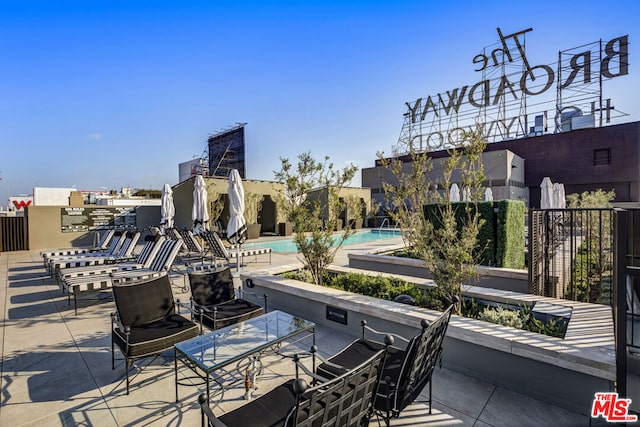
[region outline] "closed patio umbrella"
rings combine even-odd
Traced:
[[[472,201],[471,198],[471,189],[468,187],[463,187],[462,194],[462,200],[467,202]]]
[[[230,174],[228,180],[228,190],[230,213],[230,218],[227,227],[227,240],[233,244],[241,244],[247,239],[247,232],[246,221],[244,215],[245,204],[244,199],[244,190],[241,177],[237,169],[233,169]]]
[[[194,202],[192,212],[192,220],[194,221],[193,232],[196,235],[205,230],[209,229],[208,221],[209,221],[208,203],[206,185],[202,176],[203,175],[197,175],[194,184],[193,200]]]
[[[549,177],[545,177],[540,185],[541,190],[540,209],[549,209],[553,208],[553,183]]]
[[[459,202],[460,200],[460,190],[456,183],[453,183],[450,188],[449,195],[451,203],[452,202]]]
[[[173,227],[174,221],[175,210],[172,192],[172,190],[169,184],[164,184],[161,199],[161,222],[160,227],[163,233],[165,229]]]
[[[486,188],[484,194],[484,200],[487,201],[493,201],[493,194],[491,188]]]
[[[553,183],[553,207],[557,209],[566,209],[566,200],[565,196],[564,185],[560,183]]]
[[[246,221],[244,215],[245,202],[244,201],[244,190],[241,178],[238,170],[232,169],[228,179],[228,190],[230,214],[230,218],[227,227],[227,240],[232,244],[236,244],[236,269],[240,270],[240,245],[247,239],[247,232]]]

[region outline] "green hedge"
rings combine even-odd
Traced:
[[[501,200],[496,202],[498,208],[496,233],[497,233],[496,265],[505,268],[510,268],[521,269],[525,267],[525,257],[524,252],[525,242],[524,238],[525,234],[524,226],[525,206],[522,201],[512,200]]]
[[[519,269],[524,268],[524,223],[525,207],[523,201],[509,200],[501,200],[490,202],[478,202],[478,210],[484,222],[483,226],[479,230],[477,250],[482,252],[479,256],[480,264],[484,265]],[[438,206],[434,204],[429,204],[424,207],[425,216],[437,227],[441,224],[438,218]],[[453,203],[458,223],[461,228],[462,220],[465,214],[465,202]]]

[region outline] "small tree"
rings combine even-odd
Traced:
[[[224,200],[219,193],[213,193],[209,199],[209,218],[210,224],[215,224],[220,217],[224,208]]]
[[[481,155],[486,145],[481,133],[477,130],[464,132],[461,147],[449,150],[449,158],[444,161],[442,178],[432,181],[428,177],[433,168],[433,161],[427,153],[411,151],[409,155],[412,163],[404,163],[399,159],[385,160],[381,152],[379,156],[389,171],[393,182],[383,181],[383,187],[391,218],[402,226],[405,244],[424,261],[443,297],[450,302],[457,298],[456,310],[460,312],[462,286],[464,282],[476,276],[476,268],[481,250],[477,246],[477,236],[484,221],[480,217],[477,202],[483,196],[482,185],[484,177]],[[462,189],[468,196],[466,203],[452,203],[449,194],[453,179],[454,173],[458,174]],[[424,207],[430,203],[436,204],[435,215],[428,217]]]
[[[284,195],[276,196],[276,201],[287,220],[293,224],[295,233],[294,240],[298,250],[304,259],[305,266],[310,272],[315,284],[322,285],[322,275],[327,265],[333,262],[336,253],[346,238],[354,232],[350,227],[343,228],[342,232],[335,234],[340,214],[344,208],[344,204],[339,197],[340,190],[350,183],[358,169],[354,164],[337,171],[326,156],[323,161],[316,161],[309,152],[298,155],[298,166],[294,168],[288,158],[280,158],[282,167],[280,171],[274,171],[276,181],[285,185]]]
[[[247,192],[245,195],[245,207],[244,214],[247,224],[258,224],[258,217],[259,213],[262,208],[264,197],[262,194],[258,194]]]
[[[569,298],[585,302],[598,303],[607,303],[611,297],[611,285],[610,281],[613,276],[613,226],[611,204],[615,197],[614,190],[607,192],[600,189],[590,192],[576,193],[567,195],[567,207],[572,208],[588,209],[576,214],[576,224],[587,227],[587,232],[582,243],[577,250],[573,265],[573,282],[568,291]]]

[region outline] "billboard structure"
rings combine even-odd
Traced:
[[[245,136],[244,127],[247,123],[240,123],[233,127],[209,136],[208,141],[208,150],[209,170],[210,176],[216,177],[227,177],[232,169],[237,169],[242,179],[246,179],[245,150]]]
[[[602,40],[559,52],[556,66],[541,64],[534,58],[527,55],[525,47],[525,36],[533,32],[532,27],[506,35],[497,27],[499,42],[495,45],[484,49],[471,60],[475,72],[479,73],[477,82],[456,87],[434,95],[428,95],[406,103],[402,129],[397,146],[393,149],[395,156],[413,151],[437,151],[457,146],[463,132],[480,126],[489,143],[548,133],[547,120],[555,125],[554,133],[589,127],[600,127],[610,123],[611,119],[628,115],[612,107],[612,100],[603,95],[603,82],[629,74],[629,47],[628,34],[606,41]]]

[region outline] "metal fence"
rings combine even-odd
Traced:
[[[27,222],[27,218],[22,216],[17,217],[0,217],[0,252],[27,250],[29,249],[29,243]]]
[[[613,209],[531,209],[529,213],[529,292],[533,294],[578,301],[612,305],[613,301],[612,289],[614,269]]]
[[[616,391],[622,396],[627,396],[627,357],[629,352],[640,353],[640,209],[565,209],[561,210],[531,210],[529,214],[529,250],[531,262],[529,268],[529,292],[535,294],[567,299],[611,305],[613,310],[616,348]]]

